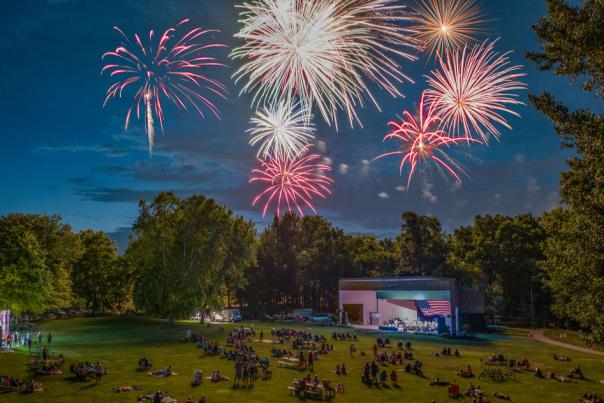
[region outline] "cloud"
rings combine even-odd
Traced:
[[[151,200],[156,195],[162,191],[160,190],[139,190],[127,188],[77,187],[71,190],[75,195],[79,196],[83,199],[97,202],[114,203],[127,203],[138,202],[143,199],[146,200]]]
[[[31,150],[32,153],[37,154],[75,153],[80,153],[84,152],[93,153],[100,153],[110,157],[123,157],[128,155],[128,150],[112,144],[95,145],[67,144],[65,145],[60,145],[54,146],[46,145],[38,146]]]
[[[400,192],[404,192],[406,189],[406,187],[402,185],[399,185],[395,187],[395,191],[396,190]]]
[[[362,166],[361,171],[363,174],[367,174],[369,173],[370,161],[366,159],[362,159],[361,162]]]
[[[322,162],[323,164],[331,166],[333,164],[333,160],[329,157],[325,156],[324,158],[323,156]]]
[[[349,167],[347,164],[343,163],[342,162],[339,166],[339,172],[342,174],[347,174]]]
[[[316,142],[316,147],[318,152],[323,153],[325,153],[327,149],[326,142],[322,140],[320,140]]]
[[[387,199],[389,198],[389,194],[385,192],[380,192],[378,195],[379,198],[383,199]]]
[[[438,202],[438,197],[432,193],[432,188],[433,190],[434,185],[430,183],[424,183],[422,187],[422,191],[421,192],[422,198],[427,199],[430,203],[434,204]]]
[[[514,156],[515,161],[519,163],[523,163],[526,162],[526,156],[523,154],[519,153]]]

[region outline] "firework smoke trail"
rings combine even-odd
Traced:
[[[252,170],[252,177],[249,182],[253,183],[258,182],[264,185],[265,189],[253,199],[252,205],[254,206],[263,200],[264,206],[262,210],[263,217],[273,205],[278,217],[282,210],[291,212],[296,211],[304,217],[304,209],[308,208],[316,214],[316,210],[312,203],[314,197],[324,198],[331,193],[329,187],[334,181],[324,173],[331,171],[331,166],[318,163],[319,154],[304,154],[292,158],[286,156],[276,157],[268,155],[267,159],[259,158],[260,168]],[[303,151],[307,152],[308,148]]]
[[[150,93],[148,93],[145,98],[146,108],[146,120],[145,127],[148,137],[148,151],[151,156],[152,150],[155,143],[154,138],[155,140],[155,132],[153,115],[152,104],[152,97]]]
[[[296,98],[311,112],[314,105],[328,124],[338,125],[337,114],[341,109],[346,112],[351,127],[355,121],[361,124],[356,111],[357,107],[363,107],[367,98],[380,109],[366,82],[370,80],[393,96],[401,96],[400,84],[413,81],[403,73],[398,59],[415,61],[416,42],[410,30],[401,25],[410,21],[404,6],[395,4],[395,0],[260,0],[241,4],[240,20],[245,26],[234,36],[243,40],[244,44],[231,52],[231,58],[243,60],[243,64],[234,74],[235,82],[245,81],[241,93],[254,92],[253,104],[257,106]]]
[[[483,30],[482,26],[485,22],[480,7],[475,0],[420,0],[414,9],[417,14],[415,20],[417,24],[412,28],[417,32],[416,37],[422,45],[422,48],[429,51],[428,60],[434,55],[442,55],[449,51],[453,51],[475,40],[474,35]]]
[[[164,122],[163,101],[169,101],[179,109],[184,111],[195,110],[202,118],[206,118],[202,108],[206,107],[218,118],[219,110],[204,92],[225,98],[226,88],[219,82],[209,77],[205,73],[208,67],[225,67],[212,57],[206,55],[206,51],[213,48],[225,47],[225,45],[214,43],[203,44],[199,41],[217,31],[194,28],[181,36],[177,36],[177,29],[190,21],[186,18],[174,27],[168,29],[155,40],[154,30],[150,30],[146,46],[138,34],[134,34],[132,42],[119,27],[113,27],[123,38],[125,42],[114,50],[103,54],[102,59],[109,58],[113,59],[101,69],[101,73],[108,72],[111,77],[117,80],[108,88],[103,107],[113,98],[121,98],[125,90],[135,87],[132,103],[126,114],[125,127],[127,131],[133,111],[140,120],[142,111],[145,121],[145,128],[148,135],[150,154],[153,146],[155,133],[154,120],[157,119],[162,130]]]
[[[400,150],[385,153],[378,156],[374,160],[393,155],[402,155],[399,168],[401,175],[405,166],[409,166],[407,190],[419,164],[432,162],[452,176],[457,182],[461,182],[460,174],[466,171],[447,154],[448,149],[459,144],[482,143],[470,137],[451,137],[439,127],[442,119],[434,114],[434,105],[425,107],[425,91],[421,97],[419,108],[419,118],[417,119],[407,109],[403,113],[402,122],[391,121],[387,124],[395,129],[382,140],[395,139],[400,142]]]
[[[511,129],[510,125],[501,114],[508,113],[519,117],[518,113],[510,109],[507,105],[524,105],[513,91],[528,89],[526,84],[518,80],[527,74],[521,72],[522,66],[518,65],[512,66],[508,56],[511,52],[500,54],[493,49],[496,41],[490,42],[486,41],[481,44],[475,45],[471,50],[465,49],[447,53],[446,57],[440,60],[440,70],[433,71],[426,81],[430,87],[426,92],[427,101],[434,104],[436,114],[440,116],[447,131],[453,135],[458,135],[463,131],[466,136],[471,136],[474,130],[485,143],[489,138],[489,133],[497,139],[500,135],[496,123]]]
[[[282,101],[277,104],[274,104],[257,111],[255,116],[249,122],[254,126],[246,132],[251,136],[250,143],[252,146],[260,144],[257,156],[267,157],[269,155],[293,158],[300,154],[314,137],[315,126],[312,123],[312,117],[306,108],[291,102]]]

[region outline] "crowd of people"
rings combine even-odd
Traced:
[[[432,321],[404,319],[395,318],[385,322],[384,325],[389,327],[396,328],[400,332],[412,333],[429,334],[436,334],[438,331],[438,321]]]
[[[226,335],[226,348],[216,341],[207,339],[201,335],[193,335],[189,330],[184,338],[195,341],[198,348],[203,349],[204,355],[219,355],[222,359],[234,361],[233,385],[237,387],[251,387],[259,377],[269,381],[272,377],[269,358],[260,359],[252,345],[253,341],[264,342],[264,331],[260,331],[257,340],[254,328],[235,328]],[[424,376],[423,362],[413,357],[411,340],[396,339],[394,346],[391,338],[377,337],[372,347],[372,360],[365,362],[361,375],[361,381],[368,386],[392,384],[397,386],[401,372],[419,376]],[[335,350],[334,344],[327,342],[325,336],[306,329],[284,328],[272,328],[271,339],[275,345],[291,341],[291,349],[274,347],[270,350],[273,356],[297,362],[298,368],[314,371],[314,366],[320,355]],[[506,366],[502,370],[529,370],[535,378],[550,379],[566,383],[585,379],[582,368],[578,365],[570,369],[567,376],[558,374],[551,370],[544,372],[538,367],[532,368],[527,358],[516,360],[507,358],[499,351],[482,360],[483,370],[489,365]],[[56,359],[50,359],[49,346],[52,342],[52,333],[46,336],[46,346],[42,345],[44,338],[39,332],[33,339],[30,333],[12,335],[13,342],[21,346],[41,345],[37,352],[39,358],[29,362],[36,375],[49,375],[61,373],[59,367],[64,361],[62,354]],[[331,398],[344,391],[343,382],[334,387],[330,381],[309,373],[306,377],[294,380],[289,388],[298,396],[318,396]],[[84,381],[94,377],[98,385],[108,372],[99,362],[86,361],[81,363],[72,363],[69,369],[75,380]],[[455,387],[459,396],[466,396],[477,402],[487,402],[487,395],[478,384],[471,383],[460,393],[459,385],[453,385],[436,377],[428,383],[432,386],[449,386],[449,392]],[[16,377],[2,376],[1,387],[9,391],[38,392],[42,390],[42,385],[32,379],[25,382]],[[138,400],[148,400],[154,402],[176,402],[167,393],[159,391],[153,393],[140,395]],[[444,345],[441,350],[431,354],[436,357],[461,357],[459,350]],[[337,342],[359,340],[356,334],[333,332],[332,339]],[[215,369],[206,379],[211,382],[231,381],[231,378]],[[176,375],[169,364],[165,369],[150,372],[153,376],[164,377]],[[604,403],[596,394],[585,393],[580,398],[585,403]],[[475,375],[471,365],[466,365],[456,373],[460,377],[471,378]],[[138,361],[138,369],[151,370],[154,366],[147,357],[141,356]],[[191,386],[201,385],[204,379],[202,370],[195,369]],[[334,372],[337,377],[349,374],[345,363],[337,363]],[[120,388],[113,388],[113,392],[127,392],[141,389],[134,385]],[[185,403],[207,403],[207,398],[203,394],[197,401],[189,396]],[[505,393],[497,391],[488,395],[503,400],[511,400]],[[570,361],[569,357],[553,355],[555,361]],[[356,344],[350,343],[350,354],[353,359]],[[360,356],[368,356],[362,350]]]

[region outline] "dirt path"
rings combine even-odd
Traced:
[[[604,352],[599,351],[583,347],[573,345],[550,339],[544,335],[544,329],[536,329],[531,331],[533,339],[540,342],[576,351],[592,354],[598,355],[604,357]]]

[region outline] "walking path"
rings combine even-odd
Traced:
[[[533,339],[540,342],[565,348],[581,352],[598,355],[604,357],[604,352],[599,351],[584,347],[577,346],[573,345],[550,339],[544,335],[544,329],[536,329],[531,331]]]

